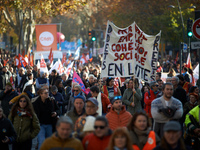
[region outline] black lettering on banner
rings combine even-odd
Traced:
[[[107,32],[110,33],[112,32],[112,28],[111,25],[109,25],[108,30]]]
[[[106,43],[104,52],[108,52],[108,48],[109,44],[107,43]]]
[[[160,36],[156,36],[153,47],[153,50],[157,49],[156,50],[158,51],[159,50],[158,45],[159,39],[160,41]]]
[[[108,76],[113,76],[115,75],[110,73],[113,69],[113,67],[112,66],[116,64],[112,63],[108,65]],[[112,68],[111,69],[111,67],[112,67]]]
[[[106,68],[106,63],[105,65],[106,61],[103,61],[102,71],[103,70],[107,69]]]
[[[119,66],[118,65],[114,63],[110,63],[108,66],[108,76],[119,76],[118,73],[122,76],[123,76],[123,66],[121,62]]]
[[[150,70],[144,68],[139,66],[140,65],[136,65],[135,68],[135,73],[136,77],[138,77],[139,79],[140,75],[143,80],[144,78],[144,81],[148,81],[148,73],[150,73]]]
[[[152,59],[158,60],[157,59],[158,52],[154,51],[153,50]]]

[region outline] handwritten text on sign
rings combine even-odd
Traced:
[[[134,23],[128,27],[123,29],[116,27],[113,23],[109,22],[108,21],[106,36],[106,40],[104,48],[104,53],[102,65],[102,77],[126,77],[135,75],[138,78],[148,81],[154,80],[155,76],[155,72],[157,68],[156,64],[158,55],[158,50],[160,38],[160,32],[158,35],[154,36],[150,36],[146,34]]]

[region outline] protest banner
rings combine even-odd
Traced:
[[[159,48],[159,44],[160,40],[161,32],[155,36],[151,36],[146,34],[134,23],[126,28],[119,28],[115,26],[112,22],[108,21],[107,25],[105,43],[103,53],[102,70],[101,77],[129,77],[134,75],[136,78],[141,79],[147,82],[154,81],[157,68],[157,63]]]
[[[65,71],[65,72],[68,78],[69,76],[69,75],[74,64],[74,62],[72,62],[69,64],[68,65]]]
[[[90,89],[86,89],[85,86],[82,81],[78,74],[74,71],[73,76],[73,82],[74,82],[78,83],[81,87],[81,90],[86,94],[88,94],[90,91]]]
[[[36,34],[37,44],[37,51],[49,51],[52,47],[52,50],[57,50],[57,25],[55,24],[47,24],[45,25],[35,25]]]

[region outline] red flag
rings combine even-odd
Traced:
[[[11,83],[13,88],[15,88],[13,77],[11,75],[10,79],[10,83]]]
[[[19,55],[19,59],[20,63],[22,63],[25,68],[27,64],[27,63],[24,57],[20,54]],[[21,64],[21,66],[22,66],[22,65]]]
[[[64,64],[66,61],[66,53],[63,53],[62,62],[60,63]]]
[[[188,55],[187,62],[185,66],[186,67],[190,69],[192,69],[191,61],[190,56],[190,52]]]
[[[49,57],[50,65],[53,61],[53,54],[52,49],[51,47],[50,53],[48,59]]]
[[[30,66],[31,66],[35,65],[33,63],[33,54],[29,53],[28,60]]]
[[[83,64],[88,63],[88,62],[84,53],[82,53],[82,56],[80,60],[81,64]]]

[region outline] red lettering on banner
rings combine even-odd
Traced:
[[[118,52],[122,51],[123,52],[128,50],[129,51],[133,50],[133,42],[129,42],[131,43],[116,44],[114,44],[110,47],[112,47],[112,51],[114,52]]]
[[[133,33],[130,33],[126,36],[121,36],[118,42],[118,43],[122,42],[126,42],[131,41],[131,37],[133,37]]]
[[[40,40],[43,41],[51,41],[53,39],[50,37],[41,37]]]

